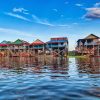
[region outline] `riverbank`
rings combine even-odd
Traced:
[[[68,58],[87,58],[89,56],[68,56]]]

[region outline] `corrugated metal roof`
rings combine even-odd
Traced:
[[[82,41],[88,40],[99,39],[100,37],[97,36],[93,34],[88,35],[86,38],[80,39],[79,38],[77,42]]]
[[[9,41],[4,40],[4,41],[1,42],[1,44],[11,44],[13,42]]]
[[[32,43],[30,44],[33,45],[41,45],[46,44],[44,42],[38,39]]]
[[[88,35],[86,38],[83,39],[98,39],[99,37],[93,34]]]
[[[51,40],[46,43],[60,43],[69,42],[66,40]]]
[[[17,39],[16,41],[11,44],[15,44],[18,45],[25,44],[30,44],[28,42],[20,39]]]
[[[9,45],[6,44],[0,44],[0,47],[5,47]]]
[[[51,38],[51,40],[68,40],[67,37],[57,37],[55,38]]]

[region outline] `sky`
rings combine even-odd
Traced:
[[[22,39],[27,41],[31,43],[32,42],[38,38],[45,42],[50,40],[50,38],[55,37],[68,37],[69,43],[69,50],[74,50],[76,43],[77,40],[85,37],[90,34],[94,34],[98,36],[100,36],[100,0],[0,0],[0,42],[4,41],[2,40],[7,40],[14,41],[17,39]]]

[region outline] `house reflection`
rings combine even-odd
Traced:
[[[100,58],[98,57],[90,57],[92,58],[88,58],[82,59],[84,58],[80,59],[76,59],[76,63],[78,67],[79,73],[83,73],[92,74],[99,74],[100,72]]]
[[[56,73],[65,74],[66,72],[67,69],[68,71],[68,66],[67,68],[68,64],[68,59],[56,57],[52,57],[54,58],[45,59],[44,61],[44,58],[42,62],[41,59],[37,58],[35,59],[36,63],[35,61],[36,65],[33,69],[34,72],[43,73],[53,73],[51,74]]]
[[[12,69],[17,71],[20,70],[30,70],[35,73],[44,73],[48,72],[53,73],[59,73],[63,74],[65,73],[64,71],[68,69],[68,59],[56,57],[50,58],[34,57],[27,57],[29,58],[25,57],[13,57],[9,58],[5,57],[6,58],[2,57],[4,58],[0,58],[0,68],[8,69]]]
[[[59,58],[55,58],[52,60],[52,64],[50,66],[51,73],[58,73],[63,74],[67,74],[68,68],[68,59]]]

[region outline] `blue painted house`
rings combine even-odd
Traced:
[[[53,52],[60,53],[64,53],[68,54],[68,38],[66,37],[60,37],[56,38],[51,38],[51,40],[46,43],[46,48],[51,51]]]

